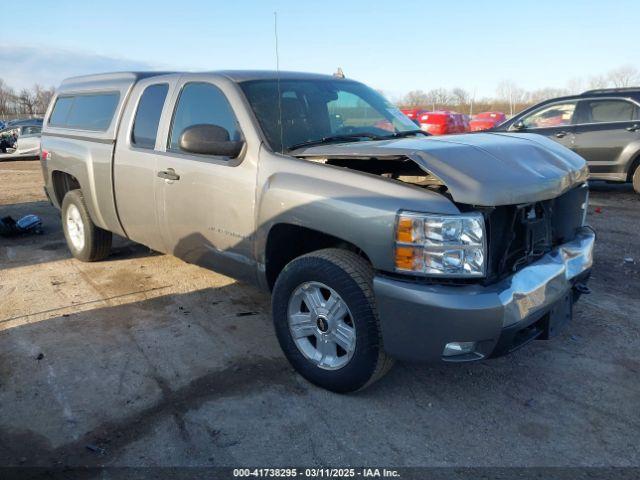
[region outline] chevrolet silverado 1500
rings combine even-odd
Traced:
[[[62,82],[47,112],[41,142],[41,159],[47,195],[60,212],[69,250],[78,260],[95,261],[108,257],[112,233],[271,291],[274,328],[286,357],[305,378],[328,389],[343,392],[361,389],[387,372],[393,360],[467,362],[504,354],[533,340],[550,337],[572,316],[572,305],[587,288],[595,235],[585,223],[588,196],[586,163],[578,154],[540,135],[491,133],[430,137],[378,93],[359,82],[322,75],[285,72],[225,71],[205,73],[116,73],[72,78]]]

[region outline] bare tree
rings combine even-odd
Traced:
[[[448,90],[444,88],[436,88],[425,92],[421,90],[414,90],[405,96],[401,105],[424,106],[434,110],[441,108],[448,109],[467,110],[461,106],[468,107],[468,112],[485,111],[502,111],[512,115],[518,111],[541,101],[552,98],[579,93],[587,89],[600,89],[612,86],[621,87],[640,85],[640,70],[632,66],[622,66],[605,74],[600,74],[589,77],[574,77],[568,81],[565,88],[549,87],[528,91],[520,87],[514,82],[510,80],[504,80],[497,85],[495,98],[486,97],[477,99],[475,93],[472,97],[467,91],[459,87]]]
[[[518,86],[512,80],[504,80],[498,84],[496,91],[498,99],[508,103],[510,115],[513,115],[516,104],[527,103],[528,101],[528,95],[526,91]]]
[[[456,87],[451,90],[451,96],[455,105],[459,106],[463,106],[468,104],[470,100],[470,96],[468,92],[462,88]]]
[[[588,88],[593,89],[598,89],[607,88],[609,85],[609,80],[603,75],[594,75],[589,78],[588,83]]]
[[[44,89],[40,84],[35,84],[33,88],[34,95],[35,99],[35,107],[36,113],[44,113],[46,110],[53,96],[54,92],[54,88]]]
[[[0,79],[0,114],[5,114],[9,113],[8,111],[10,100],[9,89],[4,80]]]
[[[20,91],[18,98],[18,102],[20,107],[20,113],[27,114],[32,114],[36,113],[36,98],[35,94],[30,90],[25,88]]]
[[[424,91],[420,90],[414,90],[407,93],[404,98],[402,103],[409,107],[418,107],[426,105],[428,103],[427,96]]]
[[[585,79],[578,77],[572,77],[567,83],[567,89],[569,94],[578,94],[585,90]]]
[[[570,93],[568,89],[560,88],[556,88],[546,87],[548,88],[539,89],[532,92],[529,95],[528,101],[532,103],[537,103],[549,99],[569,95]]]
[[[427,102],[432,108],[432,110],[436,110],[441,107],[444,107],[451,104],[452,98],[448,91],[444,88],[436,88],[438,89],[433,89],[427,92]]]
[[[0,81],[0,115],[7,116],[13,116],[21,114],[33,115],[36,114],[43,114],[46,110],[55,92],[55,88],[45,88],[36,83],[31,89],[23,88],[18,95],[15,90],[7,85],[1,78]]]
[[[628,87],[636,85],[640,82],[640,75],[637,69],[629,65],[626,65],[610,71],[608,75],[610,82],[614,87],[621,88]]]

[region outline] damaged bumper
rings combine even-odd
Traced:
[[[558,328],[571,317],[571,307],[590,274],[595,235],[590,228],[582,228],[573,240],[558,247],[535,262],[496,284],[488,286],[475,285],[461,286],[427,285],[378,276],[373,279],[385,350],[398,359],[410,361],[470,361],[507,353],[537,338],[553,335]],[[458,355],[443,355],[446,345],[462,344],[470,349]]]

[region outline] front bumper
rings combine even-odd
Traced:
[[[461,286],[426,285],[380,276],[374,277],[374,288],[385,350],[392,356],[406,361],[470,361],[508,352],[549,331],[548,319],[568,303],[569,308],[574,299],[573,286],[586,281],[590,272],[595,236],[590,228],[582,228],[573,240],[558,247],[535,262],[496,284],[488,286],[475,285]],[[475,350],[468,354],[450,357],[441,357],[445,346],[449,342],[476,342]]]

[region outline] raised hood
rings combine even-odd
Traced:
[[[540,135],[515,133],[480,133],[474,134],[422,138],[416,137],[378,141],[368,141],[314,146],[296,150],[293,154],[298,157],[333,158],[385,159],[412,160],[424,171],[440,179],[456,202],[475,205],[488,206],[529,203],[554,198],[586,180],[588,175],[587,165],[579,155],[549,139]]]

